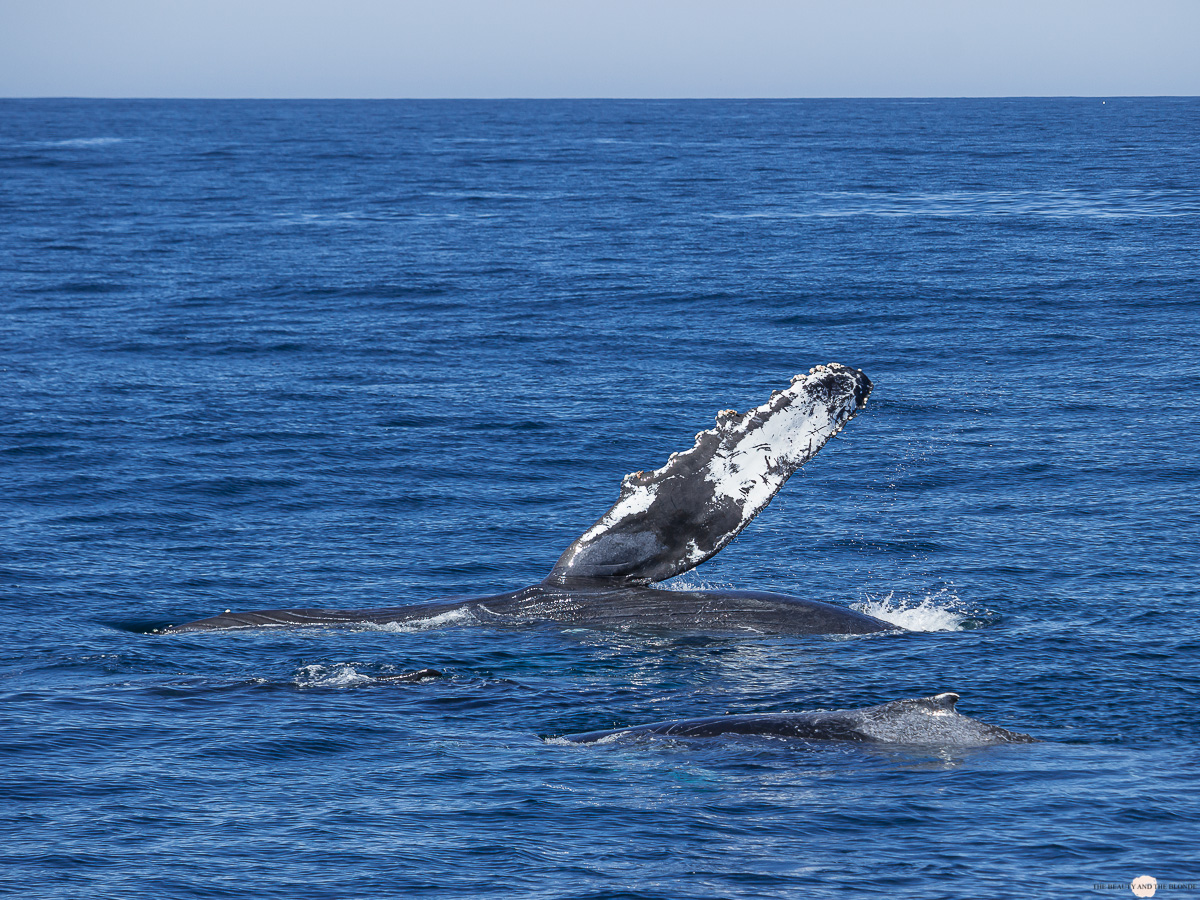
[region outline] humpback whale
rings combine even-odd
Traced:
[[[922,698],[898,700],[868,708],[812,712],[749,714],[673,720],[632,727],[567,735],[559,739],[570,743],[589,744],[629,739],[667,738],[685,740],[744,735],[767,736],[814,741],[838,741],[947,746],[979,746],[1007,743],[1031,743],[1037,740],[1028,735],[1010,731],[963,715],[954,710],[959,694],[949,692]]]
[[[864,407],[873,386],[863,371],[831,362],[795,376],[786,389],[774,391],[767,402],[744,413],[726,409],[717,415],[715,427],[699,432],[691,449],[671,455],[665,466],[651,472],[639,471],[624,477],[616,503],[566,549],[543,582],[515,591],[491,596],[435,600],[406,606],[365,610],[301,609],[231,612],[162,629],[162,633],[307,626],[480,623],[516,623],[548,621],[583,627],[713,632],[744,631],[778,634],[857,634],[894,630],[888,623],[838,605],[766,591],[661,589],[652,585],[688,571],[716,554],[765,508],[787,479]]]

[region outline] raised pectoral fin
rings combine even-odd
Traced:
[[[657,582],[685,572],[713,556],[765,508],[790,475],[809,459],[864,406],[872,386],[862,371],[831,363],[794,378],[786,390],[774,392],[769,402],[740,415],[729,409],[718,414],[716,427],[699,433],[692,449],[672,455],[665,466],[655,471],[634,473],[625,477],[617,503],[562,554],[548,580],[564,582],[574,579],[615,578],[634,583]]]

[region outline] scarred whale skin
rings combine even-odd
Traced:
[[[790,476],[864,407],[873,385],[862,371],[831,363],[794,377],[787,389],[775,391],[767,402],[741,415],[729,409],[718,414],[716,427],[698,433],[693,448],[673,455],[661,469],[625,476],[617,502],[564,552],[545,581],[520,590],[492,596],[439,600],[399,607],[363,610],[299,609],[233,612],[163,629],[167,633],[257,628],[492,622],[499,624],[547,621],[586,627],[781,634],[858,634],[894,630],[888,623],[837,605],[763,591],[658,589],[651,584],[688,571],[721,550],[766,506]]]
[[[791,474],[821,449],[865,404],[873,386],[862,371],[831,363],[794,377],[787,390],[775,391],[768,402],[742,415],[728,409],[717,414],[717,427],[698,433],[693,448],[674,455],[657,471],[632,473],[623,480],[620,495],[613,507],[567,549],[554,567],[548,580],[563,581],[575,578],[609,578],[640,584],[658,582],[687,571],[716,554],[765,508]]]
[[[947,746],[980,746],[1008,743],[1032,743],[1035,738],[961,715],[955,709],[959,694],[948,692],[928,697],[898,700],[872,707],[846,710],[751,714],[672,720],[631,727],[567,735],[560,739],[572,743],[589,744],[630,739],[666,738],[684,740],[743,735],[768,736],[814,741],[838,741]]]

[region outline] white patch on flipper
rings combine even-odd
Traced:
[[[741,508],[743,523],[747,523],[767,505],[795,469],[814,455],[857,411],[854,396],[850,395],[838,406],[832,408],[824,401],[807,395],[808,376],[796,376],[787,390],[774,392],[768,402],[747,412],[723,438],[722,445],[731,447],[729,452],[715,454],[705,473],[705,479],[713,485],[715,494],[729,499]],[[808,374],[821,376],[829,371],[825,366],[817,366]],[[779,410],[779,396],[792,398]],[[754,443],[748,447],[747,438],[752,432]],[[720,427],[708,433],[720,434]],[[763,416],[756,428],[756,417]]]
[[[563,579],[574,577],[629,577],[650,583],[687,571],[715,554],[767,506],[788,478],[852,418],[870,390],[870,383],[860,371],[832,363],[793,378],[787,390],[773,392],[769,401],[741,415],[732,410],[721,410],[715,427],[697,434],[692,449],[672,454],[664,466],[651,472],[638,472],[625,476],[618,501],[568,548],[551,573]],[[689,527],[695,536],[687,541]]]
[[[650,508],[657,495],[658,489],[657,484],[635,486],[631,493],[621,498],[590,531],[603,531],[613,522],[636,516],[645,512]],[[626,480],[636,477],[635,473],[626,476]]]
[[[763,442],[748,448],[738,445],[727,455],[716,454],[704,477],[714,485],[715,492],[736,502],[747,511],[758,511],[770,501],[790,472],[772,464],[802,462],[818,450],[832,433],[829,411],[821,404],[811,401],[803,405],[808,409],[799,409],[795,406],[774,415],[755,433]]]

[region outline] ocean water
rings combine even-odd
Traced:
[[[0,101],[0,893],[29,897],[600,898],[1127,896],[1135,876],[1156,876],[1162,896],[1186,896],[1199,880],[1200,724],[1200,100],[1052,100],[720,102],[350,102]],[[565,547],[611,504],[625,472],[658,467],[724,408],[756,406],[797,372],[830,360],[863,368],[876,384],[870,404],[726,550],[680,583],[776,590],[865,609],[898,624],[895,633],[852,638],[697,635],[431,622],[422,627],[155,636],[147,630],[236,608],[384,606],[512,589],[542,579]],[[1021,747],[851,746],[745,739],[562,746],[555,736],[677,717],[863,706],[946,691],[961,693],[960,711],[1040,739]],[[427,666],[444,677],[407,684],[386,677]]]

